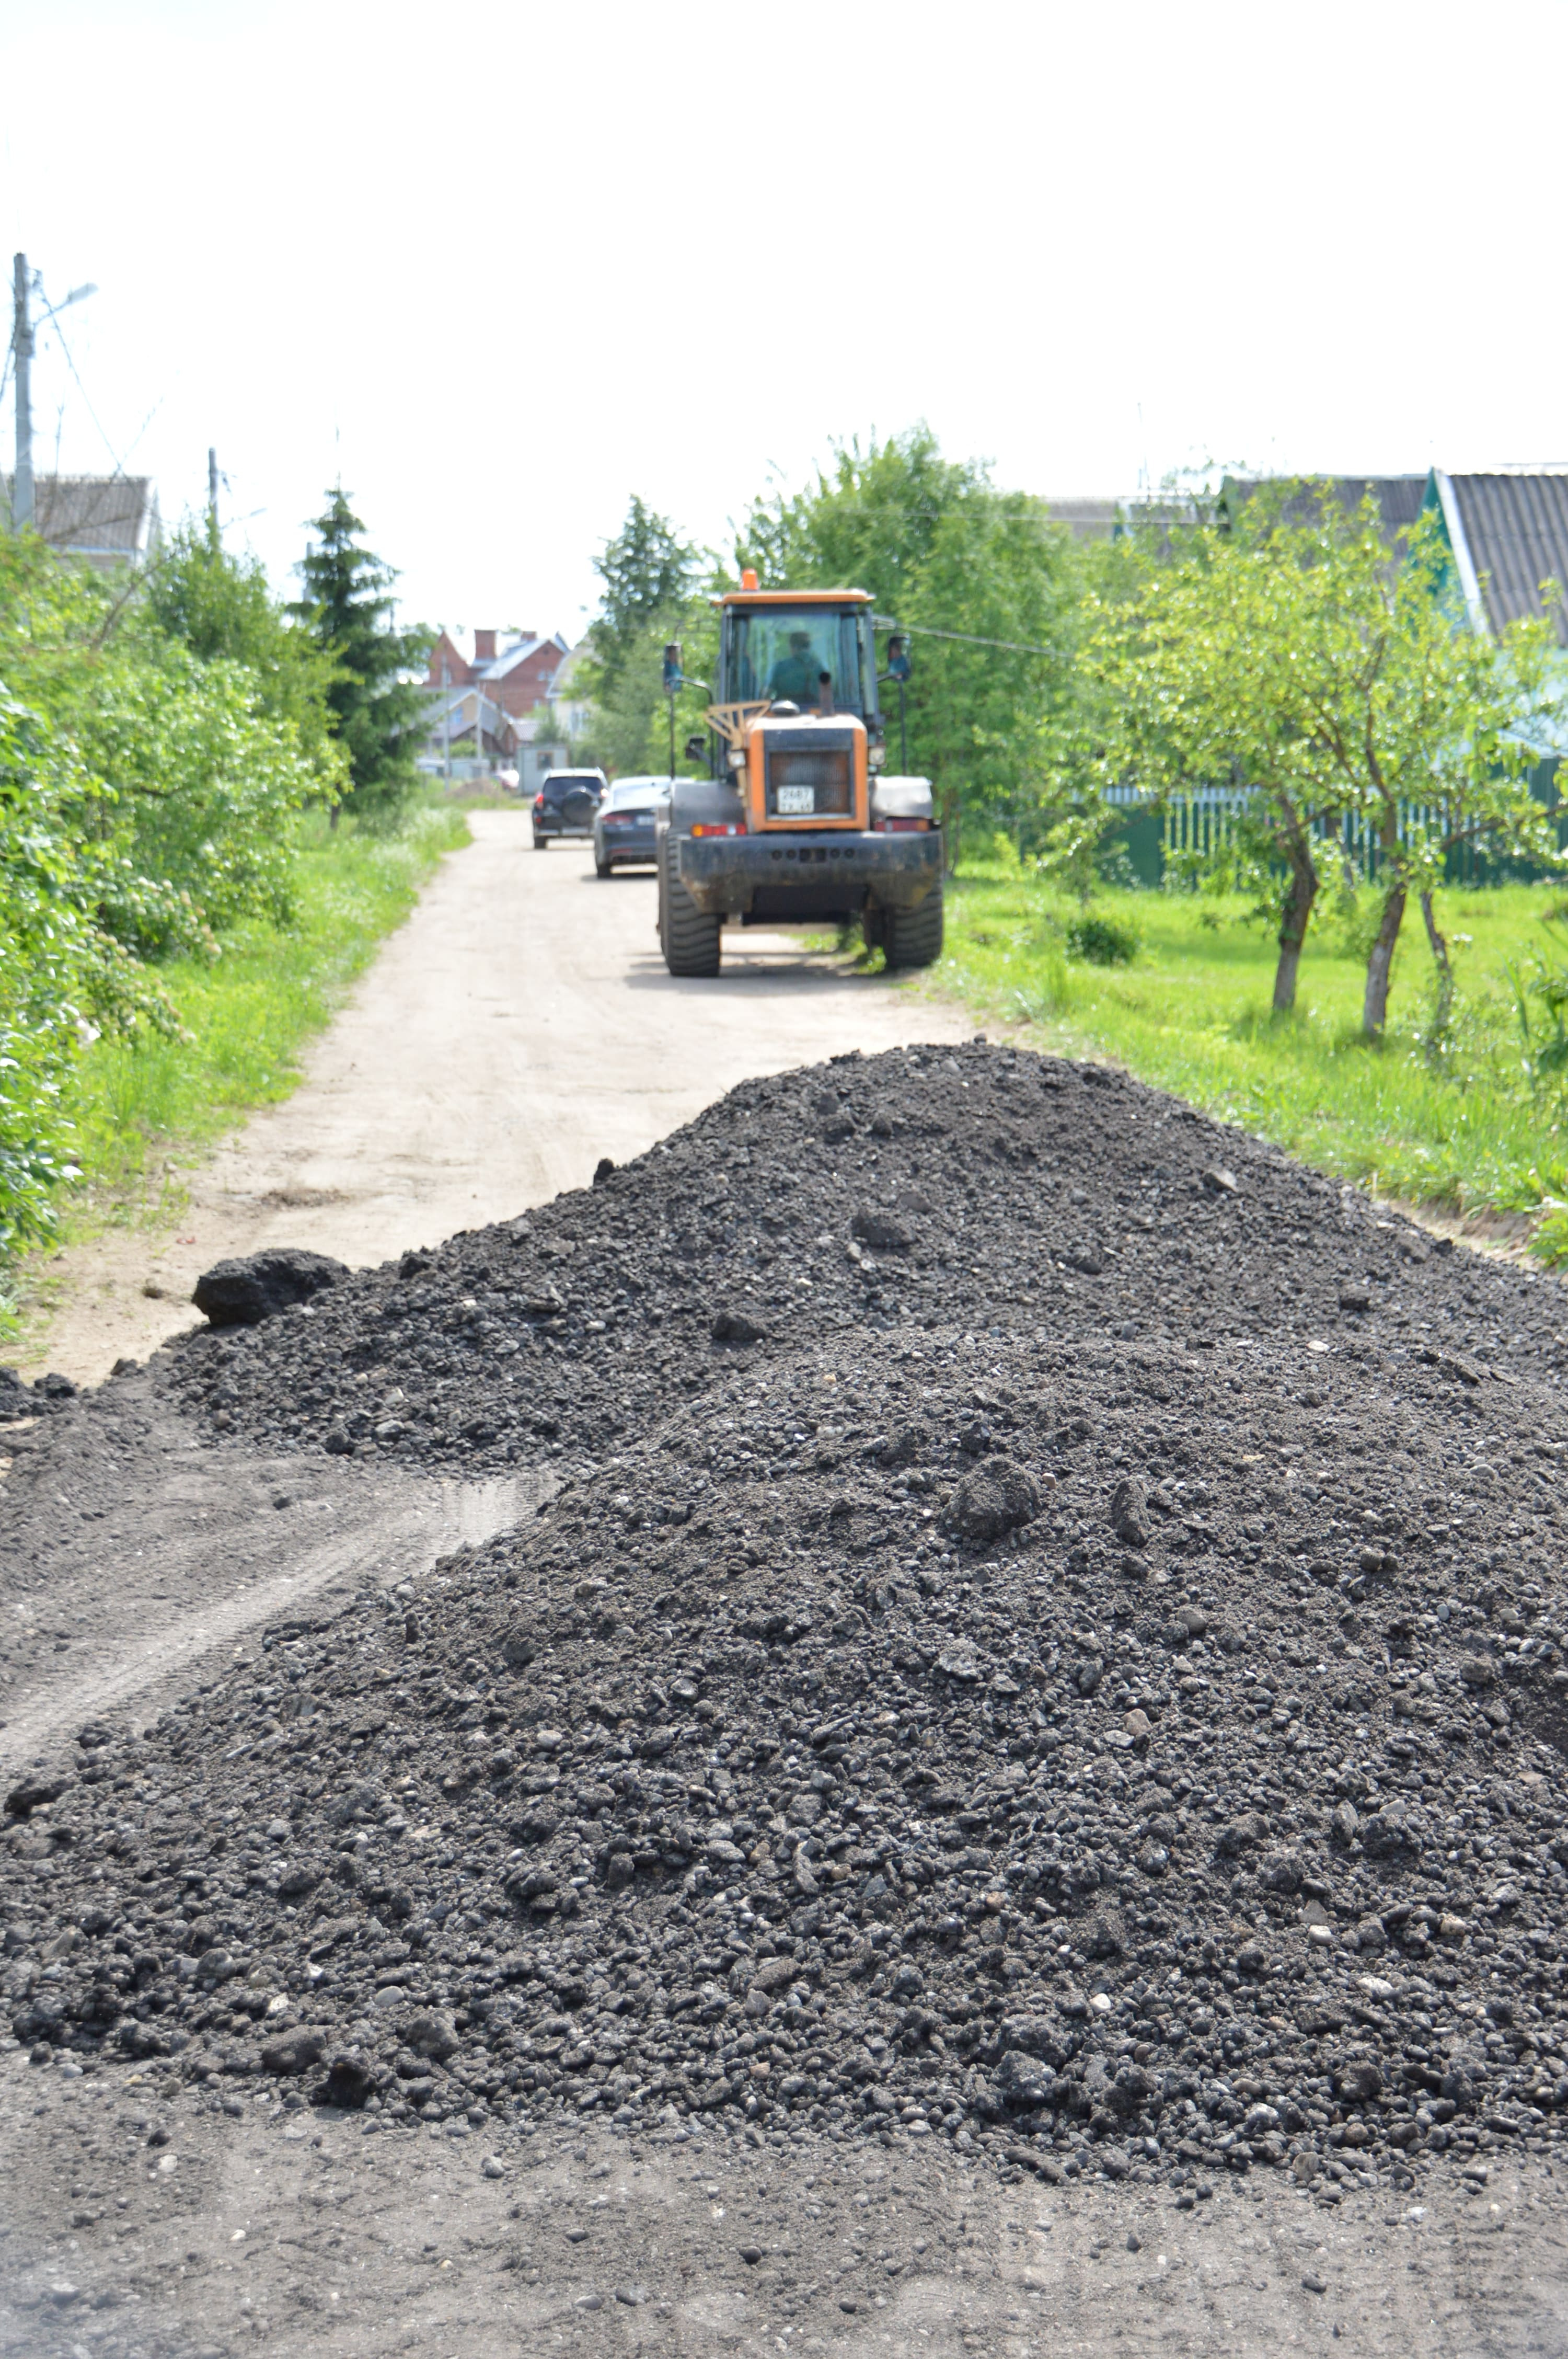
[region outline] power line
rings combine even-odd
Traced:
[[[891,622],[887,617],[874,616],[876,625],[906,635],[930,636],[942,639],[1004,650],[1055,658],[1062,650],[1030,644],[1011,642],[922,625],[911,625]]]
[[[125,468],[93,408],[59,321],[58,314],[43,294],[40,276],[38,290],[50,323],[88,413],[111,457],[116,475],[124,476]]]

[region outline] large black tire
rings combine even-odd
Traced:
[[[548,851],[549,838],[535,834],[533,840],[533,848],[537,852]]]
[[[665,964],[672,976],[713,978],[720,973],[721,925],[719,917],[700,911],[676,874],[676,839],[666,834],[660,872],[659,931]]]
[[[596,858],[595,863],[596,875],[600,880],[609,878],[611,875],[611,863],[608,860],[601,861]]]
[[[881,906],[868,904],[862,914],[862,931],[866,950],[871,952],[884,946],[886,913]]]
[[[914,908],[891,907],[883,914],[883,944],[887,969],[914,969],[930,966],[941,953],[944,936],[942,887],[939,882]]]

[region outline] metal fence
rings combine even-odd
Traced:
[[[1217,861],[1232,842],[1249,794],[1239,788],[1204,788],[1153,804],[1134,788],[1111,788],[1107,799],[1128,815],[1120,843],[1141,884],[1158,885],[1177,858],[1197,865]],[[1449,854],[1445,872],[1450,884],[1479,886],[1509,882],[1538,882],[1553,874],[1536,864],[1495,856],[1483,847],[1467,845]],[[1314,822],[1313,835],[1364,880],[1375,879],[1382,860],[1375,833],[1361,815],[1348,812],[1338,823]],[[1530,792],[1554,818],[1559,847],[1568,850],[1568,803],[1558,791],[1556,761],[1546,761],[1530,776]],[[1400,828],[1401,839],[1443,822],[1437,808],[1411,802],[1400,805]]]

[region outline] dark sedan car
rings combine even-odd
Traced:
[[[620,778],[610,788],[599,808],[592,826],[596,872],[600,878],[608,877],[616,865],[655,863],[657,854],[656,821],[668,802],[671,783],[668,777],[645,775]]]
[[[535,849],[546,849],[549,842],[557,838],[584,840],[592,836],[597,810],[608,786],[603,771],[597,769],[577,769],[547,772],[532,806],[533,841]]]

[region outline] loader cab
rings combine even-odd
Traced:
[[[815,592],[741,591],[722,598],[718,695],[724,705],[765,700],[795,703],[803,713],[819,709],[825,676],[831,709],[859,716],[873,737],[881,735],[871,596],[862,591]]]

